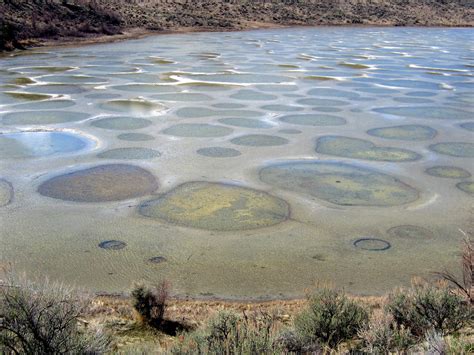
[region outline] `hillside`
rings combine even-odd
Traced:
[[[0,50],[17,48],[37,44],[43,40],[57,40],[86,38],[115,35],[135,29],[139,32],[158,31],[233,30],[283,25],[372,25],[395,26],[474,26],[474,2],[467,0],[129,0],[0,0]]]

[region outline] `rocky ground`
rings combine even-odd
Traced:
[[[0,50],[8,50],[35,45],[45,41],[77,41],[85,38],[89,40],[107,37],[136,35],[141,33],[171,31],[220,31],[279,26],[304,25],[371,25],[394,26],[474,26],[474,2],[467,0],[126,0],[0,0]]]

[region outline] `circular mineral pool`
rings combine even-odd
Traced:
[[[161,256],[155,256],[150,258],[149,257],[148,262],[155,264],[159,264],[167,261],[167,259],[165,257]]]
[[[7,205],[12,201],[13,197],[13,189],[11,184],[7,181],[3,179],[0,179],[0,207],[3,207]]]
[[[75,103],[73,100],[61,99],[55,99],[53,100],[49,100],[37,102],[28,103],[17,105],[16,104],[15,109],[28,110],[40,110],[61,109],[71,107],[75,105]]]
[[[233,144],[244,146],[253,146],[257,147],[272,146],[278,146],[287,144],[290,142],[286,139],[278,136],[266,135],[253,134],[249,135],[245,135],[230,139]]]
[[[162,133],[169,135],[184,137],[220,137],[228,135],[232,133],[233,129],[224,126],[207,124],[200,124],[185,123],[181,124],[177,124],[169,127],[163,130]]]
[[[463,123],[459,125],[460,127],[469,131],[474,132],[474,121],[470,122]]]
[[[216,158],[223,158],[240,156],[241,152],[237,150],[232,148],[218,147],[205,147],[207,148],[203,148],[196,150],[199,155]]]
[[[430,127],[421,125],[400,125],[398,126],[384,127],[371,129],[366,132],[370,135],[375,136],[382,138],[389,139],[412,141],[421,140],[428,140],[434,138],[438,132],[436,130]]]
[[[61,111],[25,111],[11,112],[3,115],[2,122],[5,125],[34,125],[57,124],[67,123],[72,122],[84,120],[90,117],[88,114],[79,112]]]
[[[99,243],[98,246],[103,249],[110,250],[118,250],[123,249],[125,248],[127,244],[124,242],[116,240],[107,240]]]
[[[0,159],[32,158],[73,153],[81,151],[93,146],[93,141],[79,135],[65,132],[45,131],[32,131],[30,132],[21,132],[0,134]]]
[[[468,119],[472,117],[472,113],[464,110],[448,107],[438,106],[399,106],[395,107],[388,107],[376,108],[372,110],[379,113],[405,117],[417,118],[424,119],[444,119],[448,120],[463,119]]]
[[[158,183],[154,176],[148,171],[134,165],[118,164],[109,164],[96,166],[67,173],[51,178],[42,183],[38,188],[38,192],[42,195],[57,199],[79,202],[101,202],[122,200],[129,199],[151,194],[158,188]]]
[[[425,170],[427,174],[437,177],[457,179],[465,178],[469,178],[471,175],[469,172],[461,168],[452,166],[435,166],[429,168]]]
[[[104,159],[129,160],[135,160],[150,159],[158,157],[162,154],[155,150],[147,148],[135,147],[127,147],[125,148],[119,148],[107,150],[103,152],[98,154],[97,157]]]
[[[124,133],[117,136],[118,139],[126,141],[150,141],[155,139],[155,137],[147,134],[141,133]]]
[[[391,248],[391,244],[388,242],[384,240],[375,238],[360,238],[353,242],[353,245],[357,248],[364,250],[373,251],[383,251],[387,250]]]
[[[419,226],[413,225],[401,225],[390,228],[387,232],[390,236],[399,238],[403,238],[413,240],[424,240],[432,238],[432,232],[425,228]]]
[[[146,217],[162,220],[170,223],[193,228],[227,231],[244,230],[271,226],[279,223],[287,219],[289,215],[289,206],[285,201],[264,192],[244,187],[219,183],[201,182],[190,182],[179,186],[158,198],[142,203],[139,208],[139,213]]]
[[[237,94],[230,95],[230,98],[241,100],[260,101],[275,100],[279,97],[275,96],[277,95],[267,94],[254,90],[247,89],[243,89],[236,93]]]
[[[346,120],[344,118],[337,116],[322,114],[295,114],[291,115],[286,115],[279,118],[279,120],[283,122],[297,125],[316,126],[321,126],[342,125],[346,124]]]
[[[141,129],[150,126],[153,122],[147,119],[142,118],[130,117],[112,117],[102,118],[91,122],[91,125],[99,128],[115,130],[132,130]]]
[[[434,144],[429,146],[429,149],[440,154],[456,157],[469,158],[474,156],[474,143],[454,142],[445,142],[441,143]]]
[[[469,194],[474,194],[474,182],[470,181],[464,181],[456,184],[456,187],[462,191],[463,191]]]
[[[100,105],[101,108],[107,110],[112,111],[143,115],[147,114],[151,114],[165,110],[166,108],[165,106],[158,103],[153,102],[141,99],[117,99],[115,100],[108,101]]]
[[[267,122],[256,119],[244,118],[225,118],[217,120],[221,123],[233,126],[249,128],[261,129],[265,129],[272,128],[273,126]]]
[[[421,155],[409,150],[390,147],[378,147],[372,142],[356,138],[337,136],[323,136],[318,139],[316,145],[316,152],[324,154],[349,158],[379,161],[390,161],[397,162],[414,161],[420,159]]]
[[[339,205],[348,206],[396,206],[414,202],[420,196],[417,190],[394,177],[374,170],[349,164],[336,162],[308,161],[290,161],[285,163],[275,164],[262,168],[259,173],[261,181],[273,186],[298,193],[304,197],[311,196]]]

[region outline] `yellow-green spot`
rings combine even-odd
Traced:
[[[144,216],[161,220],[171,223],[188,227],[203,229],[227,231],[251,229],[265,227],[277,224],[288,218],[289,214],[289,206],[285,201],[261,191],[243,187],[219,183],[201,182],[190,182],[179,186],[159,198],[142,203],[139,208],[139,212]]]

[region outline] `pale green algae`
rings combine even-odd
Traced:
[[[45,94],[36,93],[20,92],[7,91],[2,93],[3,94],[15,99],[22,101],[35,101],[46,100],[52,98],[53,96]]]
[[[387,139],[404,140],[410,141],[419,140],[428,140],[434,138],[438,132],[436,130],[430,127],[421,125],[398,125],[400,126],[383,127],[371,129],[367,131],[367,134],[378,137]]]
[[[3,125],[35,125],[54,124],[58,124],[79,121],[89,118],[88,114],[79,112],[63,111],[21,111],[11,112],[3,115],[2,120]]]
[[[270,226],[280,223],[288,218],[290,211],[288,204],[283,200],[261,191],[239,186],[207,182],[190,182],[179,186],[158,198],[142,203],[139,208],[140,215],[183,226],[202,229],[226,231],[245,230]]]
[[[257,147],[264,146],[276,146],[288,144],[290,142],[285,138],[277,136],[268,135],[254,134],[249,135],[245,135],[234,138],[231,141],[233,144],[245,146],[253,146]]]
[[[429,239],[433,237],[433,233],[429,230],[423,227],[418,226],[414,225],[401,225],[390,228],[387,232],[390,237],[400,238],[414,240],[425,240]]]
[[[27,85],[36,83],[37,82],[28,77],[19,77],[10,81],[10,83],[17,85]]]
[[[409,150],[390,147],[378,147],[372,142],[356,138],[340,136],[324,136],[317,139],[315,151],[319,153],[349,158],[379,161],[390,161],[397,162],[414,161],[420,159],[421,155]]]
[[[141,129],[150,126],[153,122],[147,119],[141,118],[131,117],[125,116],[123,117],[108,117],[99,119],[92,122],[91,121],[91,125],[100,128],[104,129],[119,130],[132,130]]]
[[[0,207],[3,207],[7,205],[12,201],[13,197],[13,189],[11,184],[6,180],[0,178]]]
[[[460,182],[456,184],[456,187],[461,190],[467,193],[472,194],[474,195],[474,182],[470,181],[463,181],[465,182]]]
[[[199,149],[196,152],[200,155],[208,157],[219,158],[233,157],[240,156],[241,152],[237,150],[232,148],[220,147],[207,147]]]
[[[397,106],[399,107],[387,107],[377,108],[373,109],[373,111],[384,114],[406,117],[425,119],[444,119],[449,120],[464,119],[468,119],[472,117],[472,113],[464,110],[449,107],[435,106],[409,106],[403,107]]]
[[[286,115],[279,118],[279,120],[283,122],[297,125],[316,126],[322,126],[343,125],[347,123],[345,119],[341,117],[332,115],[322,114],[295,114],[291,115]]]
[[[151,194],[159,187],[156,179],[151,173],[144,169],[134,165],[118,164],[108,164],[106,165],[101,165],[66,173],[49,179],[42,183],[38,188],[38,192],[42,195],[49,197],[68,201],[81,202],[100,202],[124,200]]]
[[[167,128],[162,131],[163,134],[184,137],[220,137],[228,135],[232,133],[233,129],[224,126],[205,124],[194,124],[191,123],[187,124],[178,124],[171,126]]]
[[[428,174],[436,177],[449,178],[457,179],[466,178],[470,177],[471,175],[469,172],[464,169],[458,167],[450,166],[435,166],[427,169],[424,171]]]
[[[429,146],[429,149],[440,154],[457,157],[474,157],[474,143],[456,142],[445,142],[441,143],[434,144]]]
[[[371,169],[349,164],[337,162],[305,161],[291,161],[272,165],[262,168],[259,174],[262,181],[273,186],[305,195],[309,195],[338,205],[351,206],[396,206],[410,203],[418,199],[419,195],[417,190],[394,177]]]
[[[147,148],[135,147],[127,147],[125,148],[118,148],[107,150],[97,155],[98,158],[107,159],[129,160],[146,159],[150,159],[158,157],[162,154],[154,149]]]

